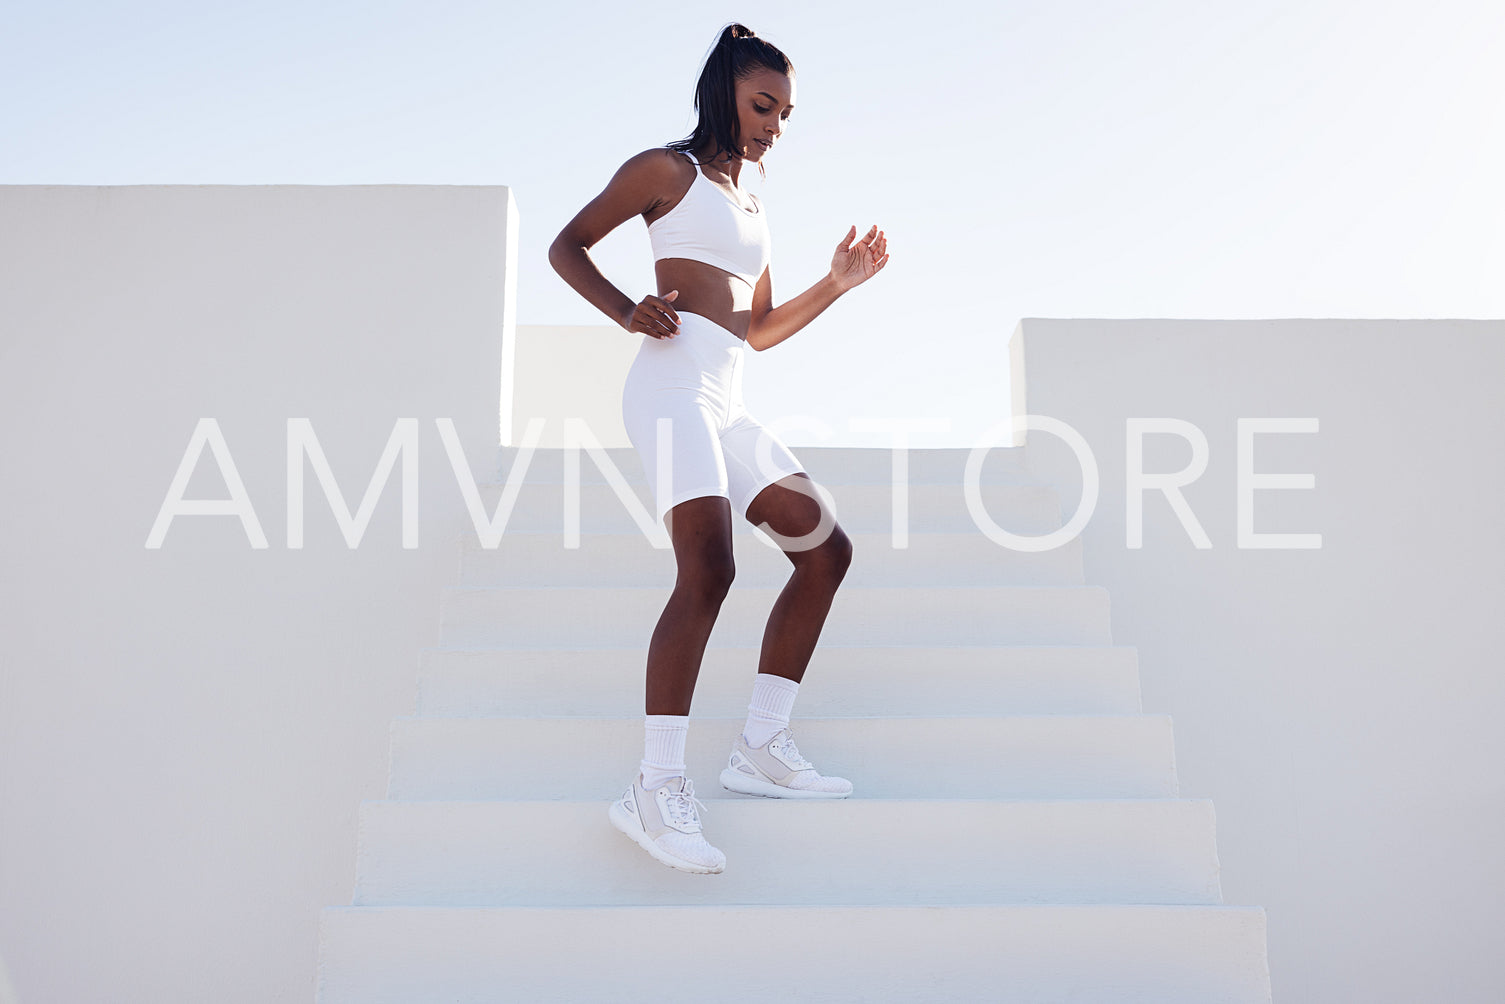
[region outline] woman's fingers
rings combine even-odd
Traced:
[[[857,233],[856,226],[852,225],[844,238],[838,246],[838,252],[846,253],[857,248],[867,247],[871,252],[875,245],[884,241],[884,233],[875,225],[859,240],[854,241]]]
[[[677,297],[677,290],[673,290],[664,299],[652,294],[646,295],[636,308],[634,314],[634,329],[656,338],[664,338],[671,337],[677,333],[679,325],[679,317],[669,301]]]
[[[670,337],[673,333],[667,317],[650,307],[645,307],[640,309],[639,318],[643,331],[653,337],[658,338]]]
[[[663,301],[655,297],[658,303],[662,303],[663,307],[659,309],[651,315],[656,324],[666,337],[676,335],[679,325],[679,319],[677,313]]]
[[[679,317],[677,313],[670,304],[669,300],[650,294],[644,301],[650,302],[672,321],[676,328],[679,323]],[[672,292],[668,295],[672,298],[677,294],[677,290]]]

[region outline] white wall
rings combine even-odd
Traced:
[[[507,188],[452,186],[0,186],[0,433],[3,449],[0,615],[0,951],[21,1002],[309,1002],[314,994],[318,910],[351,901],[359,800],[385,796],[390,718],[413,711],[420,648],[437,643],[440,588],[453,581],[462,504],[434,419],[453,419],[473,471],[489,481],[499,438],[505,276],[514,211]],[[397,418],[419,420],[419,547],[402,549],[398,472],[381,494],[362,544],[349,549],[307,461],[305,547],[287,547],[285,431],[289,417],[310,419],[350,510],[356,510]],[[199,417],[216,417],[270,546],[254,550],[236,517],[180,516],[158,550],[144,545]],[[208,452],[189,483],[188,498],[226,498],[226,486]]]
[[[596,325],[518,325],[516,331],[516,361],[518,377],[513,389],[512,436],[503,440],[508,445],[518,445],[531,417],[545,419],[538,448],[558,448],[564,445],[564,419],[582,418],[603,447],[631,447],[621,415],[621,390],[628,370],[644,336],[607,323]]]
[[[1505,322],[1446,320],[1113,321],[1028,319],[1021,323],[1028,412],[1062,418],[1086,437],[1101,468],[1101,496],[1084,540],[1086,580],[1111,590],[1115,642],[1139,647],[1145,711],[1173,714],[1183,796],[1214,799],[1226,901],[1266,906],[1273,996],[1285,1004],[1505,1000],[1505,975],[1498,964],[1499,904],[1505,897],[1505,731],[1499,724],[1505,700],[1501,498],[1505,495],[1505,418],[1499,386],[1505,371]],[[1205,474],[1181,490],[1212,541],[1211,550],[1195,549],[1161,495],[1145,497],[1143,548],[1125,544],[1125,418],[1165,416],[1187,420],[1205,432],[1210,453]],[[1313,489],[1261,491],[1254,495],[1255,531],[1320,532],[1322,547],[1314,550],[1240,550],[1236,530],[1236,420],[1242,416],[1316,417],[1317,433],[1256,436],[1254,471],[1314,474]],[[1082,480],[1058,439],[1032,431],[1026,438],[1028,462],[1067,490],[1066,506],[1075,507]],[[1159,434],[1146,440],[1145,470],[1170,473],[1187,465],[1192,449],[1174,437]]]

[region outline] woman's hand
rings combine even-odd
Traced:
[[[641,332],[660,339],[674,336],[679,330],[679,316],[670,304],[677,296],[677,290],[671,290],[664,298],[649,293],[633,309],[623,326],[630,332]]]
[[[860,284],[878,272],[887,263],[886,240],[883,232],[874,225],[860,242],[852,243],[856,235],[856,228],[853,224],[844,240],[839,244],[833,257],[830,275],[843,292]]]

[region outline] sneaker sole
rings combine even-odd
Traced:
[[[724,864],[715,867],[695,864],[673,856],[648,838],[645,832],[635,825],[635,821],[628,818],[624,812],[618,808],[618,803],[613,802],[608,809],[609,818],[614,828],[630,839],[659,862],[675,869],[694,874],[718,874],[724,871]]]
[[[728,767],[723,769],[719,779],[724,789],[739,793],[767,797],[801,799],[833,799],[849,797],[852,792],[828,792],[794,789],[750,777]]]

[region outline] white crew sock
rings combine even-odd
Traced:
[[[645,754],[640,766],[645,791],[652,792],[675,777],[684,775],[686,767],[684,756],[688,722],[688,715],[645,715]]]
[[[791,712],[800,683],[774,674],[760,673],[756,676],[747,720],[743,733],[749,745],[754,748],[761,747],[782,729],[788,726]]]

